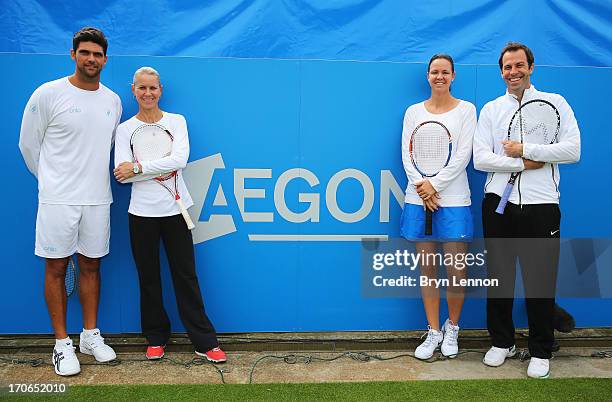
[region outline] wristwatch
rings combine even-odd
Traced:
[[[139,162],[138,164],[137,162],[133,164],[133,172],[135,175],[140,173]]]

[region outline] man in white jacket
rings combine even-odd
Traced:
[[[528,372],[529,377],[546,378],[549,374],[549,366],[554,338],[554,295],[558,266],[560,237],[559,178],[558,163],[576,163],[580,156],[580,133],[573,111],[562,96],[536,90],[529,80],[534,70],[534,57],[530,49],[523,44],[511,42],[502,50],[499,60],[501,75],[507,87],[506,93],[485,105],[481,111],[474,139],[474,165],[476,169],[488,172],[482,209],[483,229],[488,251],[487,257],[489,277],[500,279],[500,289],[489,288],[487,304],[487,326],[492,339],[492,346],[482,361],[488,366],[498,366],[515,354],[514,329],[512,315],[516,261],[520,263],[525,290],[529,327],[529,350],[531,357]],[[553,104],[559,111],[561,123],[557,142],[548,145],[521,143],[507,140],[508,126],[513,115],[523,103],[534,99],[543,99]],[[504,213],[499,215],[495,211],[512,172],[522,172],[515,185]]]
[[[116,94],[100,83],[100,74],[107,60],[107,41],[102,31],[87,27],[74,34],[71,56],[76,65],[75,74],[42,85],[34,91],[25,108],[21,128],[19,146],[28,169],[38,179],[39,201],[36,228],[35,254],[45,259],[45,297],[56,340],[52,360],[57,375],[73,375],[80,372],[80,365],[66,331],[66,295],[64,283],[68,261],[73,254],[78,253],[79,274],[79,297],[82,305],[83,323],[79,346],[81,352],[92,355],[99,361],[104,362],[117,358],[113,349],[104,343],[97,326],[97,315],[100,286],[100,258],[109,252],[111,194],[109,172],[109,161],[115,131],[121,117],[121,102]]]

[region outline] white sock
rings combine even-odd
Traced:
[[[98,328],[90,329],[88,330],[83,328],[83,333],[88,336],[92,335],[96,332],[99,332],[99,330]]]
[[[56,346],[59,346],[64,347],[72,345],[72,342],[70,337],[66,337],[65,339],[56,339]]]

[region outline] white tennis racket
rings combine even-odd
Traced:
[[[516,141],[521,143],[546,144],[552,144],[557,142],[561,123],[560,115],[557,109],[553,104],[546,100],[540,99],[536,99],[524,103],[515,113],[511,118],[508,130],[507,139]],[[499,214],[504,214],[505,208],[512,192],[517,178],[520,178],[520,172],[513,172],[510,177],[495,212]]]
[[[409,145],[409,151],[412,164],[424,179],[436,176],[442,169],[448,165],[452,152],[452,137],[445,125],[437,121],[425,121],[416,126],[412,134]],[[432,235],[432,222],[433,212],[426,208],[425,210],[426,216],[425,230],[424,235]]]
[[[135,162],[143,162],[155,160],[170,156],[172,149],[173,137],[169,131],[163,126],[156,124],[143,124],[136,129],[132,134],[130,142],[131,151]],[[177,185],[178,173],[176,170],[157,177],[153,179],[167,190],[175,200],[189,230],[192,230],[195,226],[190,217],[181,199]]]

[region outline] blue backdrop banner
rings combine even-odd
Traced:
[[[193,232],[199,275],[208,312],[219,332],[266,331],[384,330],[425,328],[426,321],[420,299],[372,298],[361,295],[361,238],[397,238],[406,177],[401,164],[400,143],[403,113],[407,106],[429,96],[425,63],[434,53],[447,52],[455,57],[457,72],[452,94],[475,104],[478,109],[505,91],[497,63],[500,49],[510,40],[525,42],[535,51],[536,67],[532,81],[539,90],[561,93],[573,108],[582,133],[582,159],[578,164],[561,166],[562,237],[612,238],[611,190],[600,178],[607,170],[612,139],[607,121],[612,84],[612,1],[494,1],[309,0],[137,1],[124,0],[81,2],[23,0],[2,2],[0,9],[0,83],[6,94],[0,98],[0,117],[7,128],[0,141],[5,153],[1,163],[7,178],[0,236],[5,246],[4,284],[0,299],[0,333],[49,333],[51,329],[42,291],[44,262],[33,255],[37,200],[36,179],[26,170],[17,146],[22,112],[29,96],[41,83],[74,73],[74,64],[68,56],[73,33],[85,25],[101,28],[109,39],[109,60],[101,80],[122,97],[125,120],[137,112],[130,88],[133,72],[146,64],[160,71],[164,85],[163,109],[186,115],[192,150],[185,176],[196,205],[189,210],[198,225]],[[111,254],[103,259],[100,325],[104,332],[140,332],[137,276],[131,256],[127,224],[129,186],[113,183]],[[611,326],[611,305],[611,299],[565,299],[562,305],[576,316],[578,326]],[[481,235],[480,206],[485,175],[468,166],[476,238]],[[467,299],[462,317],[462,327],[485,327],[485,308],[483,299]],[[174,331],[182,331],[167,265],[163,265],[164,295]],[[79,333],[82,322],[76,295],[69,299],[68,330]],[[607,256],[610,250],[593,252],[589,243],[571,255]],[[517,325],[527,325],[523,303],[515,303]]]
[[[185,176],[196,205],[189,211],[198,223],[194,233],[198,271],[208,312],[220,332],[263,331],[389,330],[424,328],[426,323],[420,299],[370,298],[361,295],[361,238],[397,238],[405,180],[399,149],[404,108],[429,96],[424,64],[409,63],[112,56],[103,74],[103,81],[123,98],[125,120],[137,111],[130,89],[131,74],[140,66],[151,65],[160,71],[165,86],[162,109],[186,115],[190,133],[191,157]],[[6,129],[0,143],[5,151],[3,170],[11,173],[3,215],[2,237],[5,247],[4,291],[0,297],[0,333],[48,333],[50,327],[43,296],[43,261],[33,255],[34,231],[37,203],[36,180],[25,168],[17,147],[21,116],[28,97],[43,82],[73,73],[74,64],[67,56],[0,54],[0,83],[10,96],[0,97],[0,108]],[[598,172],[606,171],[612,139],[607,133],[608,97],[612,68],[537,67],[532,80],[538,89],[562,93],[573,107],[582,132],[582,161],[561,167],[562,236],[567,237],[611,237],[612,210],[585,203],[584,193],[577,188],[597,189],[597,200],[609,200],[612,195],[609,187],[601,186]],[[127,219],[129,185],[113,184],[111,254],[103,259],[100,326],[106,332],[139,332],[138,278],[130,253]],[[505,90],[497,66],[458,65],[452,93],[481,107]],[[611,309],[610,299],[582,299],[563,303],[576,317],[579,326],[603,326],[612,324],[609,315],[592,313]],[[476,236],[481,235],[480,206],[485,175],[469,168]],[[485,311],[483,299],[468,299],[462,317],[462,327],[485,327]],[[170,277],[164,264],[165,298],[175,331],[182,331],[175,305]],[[78,332],[82,326],[78,300],[73,296],[69,303],[69,331]],[[517,302],[517,325],[526,325],[523,305]]]
[[[479,64],[495,64],[502,46],[510,40],[525,42],[535,51],[537,64],[560,66],[612,66],[612,2],[608,0],[552,0],[548,1],[516,0],[511,1],[483,0],[462,1],[452,0],[427,1],[385,0],[255,0],[177,1],[165,0],[139,1],[126,0],[79,2],[22,0],[2,2],[0,9],[0,51],[34,53],[66,53],[70,47],[72,34],[86,24],[101,28],[109,35],[111,55],[138,55],[353,60],[422,62],[435,53],[448,52],[460,63]]]

